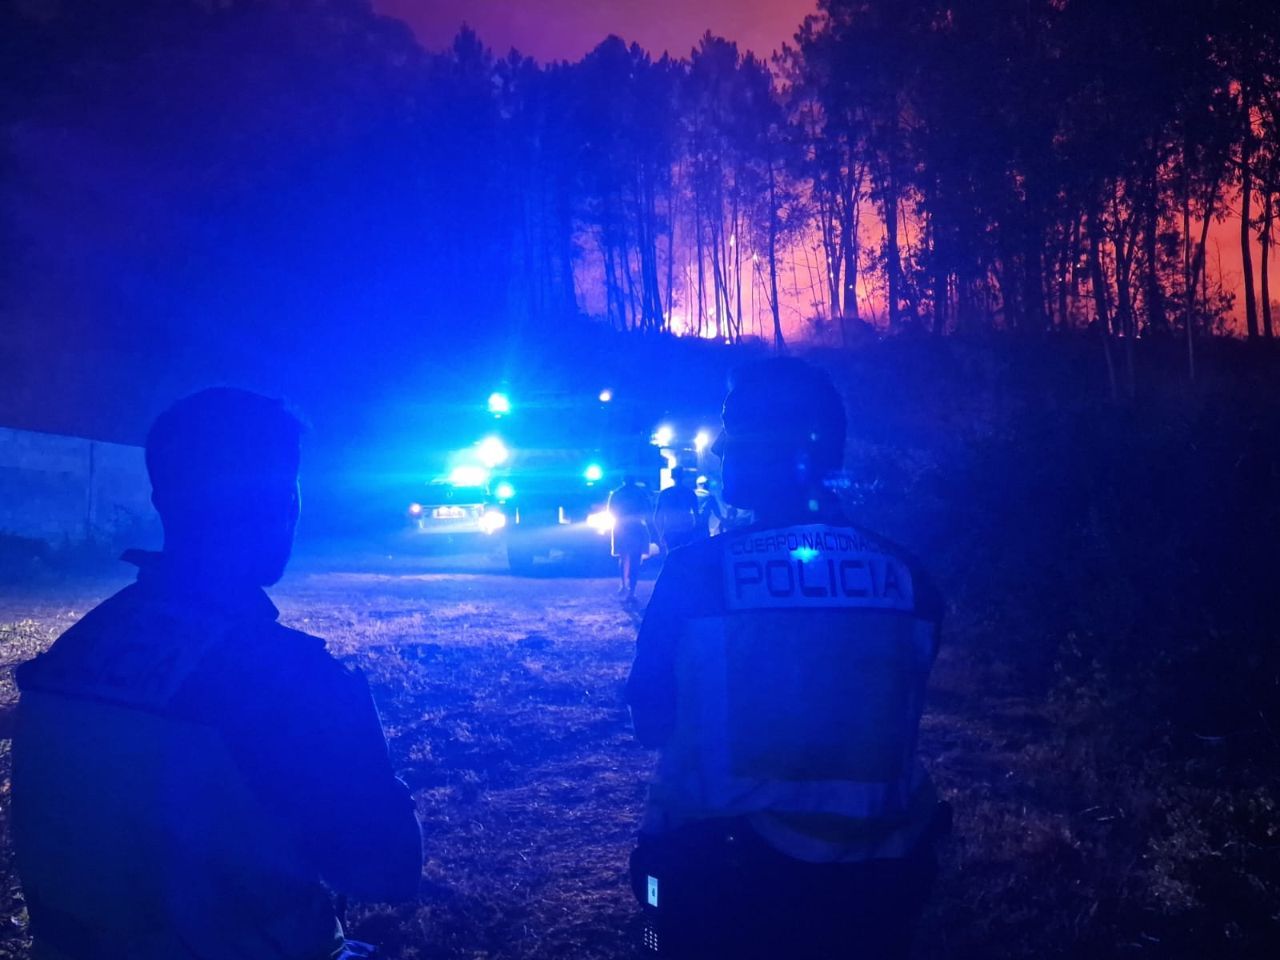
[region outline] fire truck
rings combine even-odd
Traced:
[[[469,446],[451,452],[443,469],[408,508],[409,521],[418,532],[501,539],[512,572],[531,573],[538,558],[608,558],[613,519],[607,510],[608,494],[629,474],[654,494],[671,483],[675,470],[709,468],[711,429],[656,416],[643,403],[604,387],[595,392],[494,390],[487,398],[487,428]]]

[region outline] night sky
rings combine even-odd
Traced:
[[[465,20],[499,56],[512,47],[539,60],[578,59],[609,34],[616,34],[629,42],[634,41],[656,56],[667,50],[675,56],[685,56],[707,29],[765,57],[792,38],[803,18],[816,10],[816,0],[373,0],[376,10],[409,21],[422,44],[431,50],[446,46]]]

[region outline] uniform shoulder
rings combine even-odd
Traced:
[[[290,683],[299,682],[302,677],[313,678],[326,675],[336,677],[349,674],[348,669],[330,653],[323,638],[276,622],[268,624],[254,641],[260,653],[259,665],[280,674],[284,681]]]
[[[61,634],[47,650],[19,666],[15,672],[15,680],[20,690],[39,685],[48,674],[59,672],[82,657],[93,647],[95,639],[104,633],[116,630],[135,621],[142,612],[144,603],[137,584],[131,584],[92,608],[81,618]]]
[[[284,651],[297,656],[323,656],[329,659],[333,659],[327,650],[326,642],[323,638],[274,621],[269,628],[272,641]]]
[[[359,699],[363,691],[360,679],[329,652],[321,638],[272,621],[228,636],[226,641],[215,646],[185,690],[185,701],[192,714],[213,719],[221,726],[276,731],[306,729],[322,722],[327,714],[344,711],[347,704]]]
[[[732,534],[713,537],[704,537],[671,549],[664,564],[664,570],[691,571],[697,568],[718,563],[728,541]]]

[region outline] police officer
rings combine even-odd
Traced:
[[[638,739],[661,753],[632,867],[633,888],[646,913],[645,946],[667,957],[904,957],[935,870],[933,843],[941,807],[915,752],[926,682],[937,648],[941,601],[924,572],[893,545],[848,521],[830,490],[829,480],[841,469],[846,426],[843,402],[824,372],[792,357],[751,364],[737,374],[725,402],[716,453],[723,458],[723,495],[729,503],[755,512],[754,524],[674,551],[657,582],[643,622],[627,691]]]
[[[328,655],[321,639],[282,626],[263,588],[278,581],[288,561],[298,512],[299,423],[278,401],[233,389],[213,389],[187,397],[158,418],[147,439],[146,461],[165,535],[163,552],[126,554],[139,568],[138,581],[94,608],[41,656],[19,668],[20,707],[14,746],[13,820],[16,855],[38,958],[57,960],[257,960],[315,960],[349,955],[329,891],[378,902],[415,897],[421,873],[421,838],[409,790],[395,778],[367,683]]]
[[[618,594],[633,604],[640,567],[644,556],[648,551],[650,542],[648,523],[651,503],[647,490],[639,484],[634,474],[626,474],[621,485],[611,492],[608,501],[608,509],[614,520],[611,543],[613,556],[618,558],[620,582]]]
[[[688,470],[677,468],[672,473],[673,484],[660,492],[655,509],[655,524],[663,549],[668,552],[693,540],[697,534],[697,519],[700,505],[697,496],[687,483]]]

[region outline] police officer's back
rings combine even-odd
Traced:
[[[848,522],[824,482],[841,466],[845,429],[843,404],[825,375],[798,360],[766,361],[743,370],[724,404],[724,430],[718,443],[726,501],[756,512],[755,524],[674,551],[657,583],[642,626],[628,692],[638,738],[662,751],[633,865],[633,888],[649,913],[649,945],[666,955],[755,957],[902,956],[931,879],[936,796],[914,752],[926,681],[935,652],[942,604],[923,571],[894,546]]]
[[[278,402],[242,391],[219,389],[195,394],[159,418],[148,439],[147,459],[155,503],[165,526],[164,552],[129,556],[140,568],[137,582],[98,606],[17,674],[21,693],[13,779],[14,840],[38,957],[78,960],[328,958],[342,951],[343,936],[326,886],[359,899],[384,900],[413,897],[421,875],[421,842],[410,796],[391,771],[381,728],[364,679],[336,663],[318,638],[283,627],[262,587],[278,581],[288,559],[298,510],[298,423]]]

